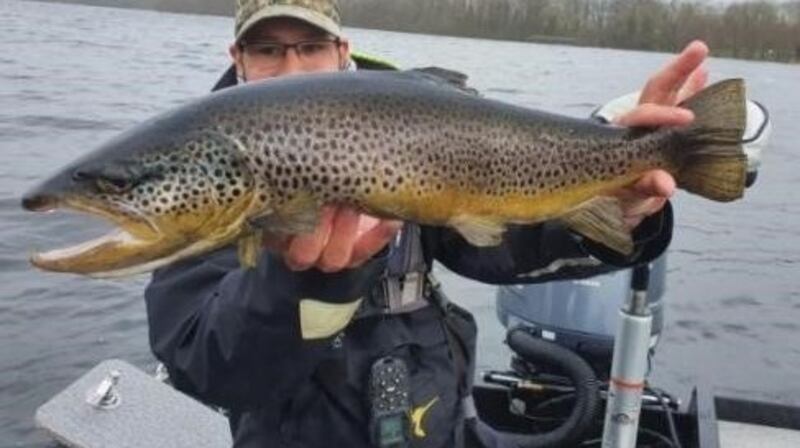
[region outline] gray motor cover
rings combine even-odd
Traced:
[[[500,322],[508,328],[523,325],[535,329],[542,337],[574,349],[580,353],[609,359],[613,350],[614,335],[618,328],[619,311],[631,293],[632,269],[626,269],[607,274],[579,280],[566,280],[538,284],[503,286],[498,289],[496,310]],[[664,295],[666,266],[666,254],[652,262],[647,298],[653,319],[651,347],[655,345],[663,327],[663,311],[662,299]]]

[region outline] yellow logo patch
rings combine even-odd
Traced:
[[[437,395],[426,404],[412,409],[410,417],[413,435],[418,438],[423,438],[427,436],[423,426],[423,420],[432,406],[437,402],[439,397]]]

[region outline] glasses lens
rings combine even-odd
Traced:
[[[268,65],[278,65],[283,59],[285,50],[284,45],[277,43],[249,43],[245,45],[245,50],[250,57],[256,59],[261,63]]]
[[[295,46],[297,53],[303,63],[308,66],[319,66],[326,65],[334,61],[337,55],[337,45],[335,41],[327,40],[318,40],[316,41],[299,42]]]
[[[338,54],[337,49],[339,41],[333,40],[320,39],[318,40],[298,42],[293,44],[286,44],[278,42],[261,42],[245,43],[244,47],[248,56],[256,60],[265,67],[273,67],[281,64],[290,48],[294,49],[297,56],[300,61],[305,67],[310,68],[323,67],[336,62]]]

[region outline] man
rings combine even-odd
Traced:
[[[634,230],[635,256],[625,259],[589,241],[583,241],[556,223],[511,228],[498,248],[474,248],[449,229],[424,227],[373,218],[346,207],[327,206],[314,233],[280,240],[268,234],[265,252],[254,269],[240,269],[233,248],[156,271],[146,293],[152,347],[178,388],[202,400],[228,409],[236,446],[371,447],[399,441],[397,446],[454,447],[464,446],[465,406],[471,384],[475,329],[469,313],[445,301],[428,276],[434,258],[461,275],[493,283],[518,283],[526,273],[551,267],[534,281],[589,276],[653,259],[665,250],[671,235],[671,212],[666,203],[676,183],[666,172],[656,171],[644,175],[634,186],[620,191],[627,225]],[[237,0],[236,33],[230,52],[235,69],[218,87],[308,72],[346,70],[354,68],[349,42],[341,32],[335,0]],[[704,85],[706,74],[700,66],[708,52],[704,44],[695,42],[648,82],[641,96],[641,105],[618,120],[619,125],[685,125],[693,119],[691,112],[672,106]],[[408,375],[406,420],[397,432],[381,432],[381,414],[375,392],[384,391],[374,372],[391,359]],[[593,263],[560,263],[565,259],[586,259]]]

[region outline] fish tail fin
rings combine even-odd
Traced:
[[[742,145],[742,141],[746,120],[746,105],[744,81],[740,79],[731,79],[714,84],[685,101],[680,106],[692,110],[696,116],[694,122],[681,132],[681,146],[677,151],[680,158],[676,179],[678,187],[710,199],[722,202],[728,202],[742,197],[745,189],[747,160]]]

